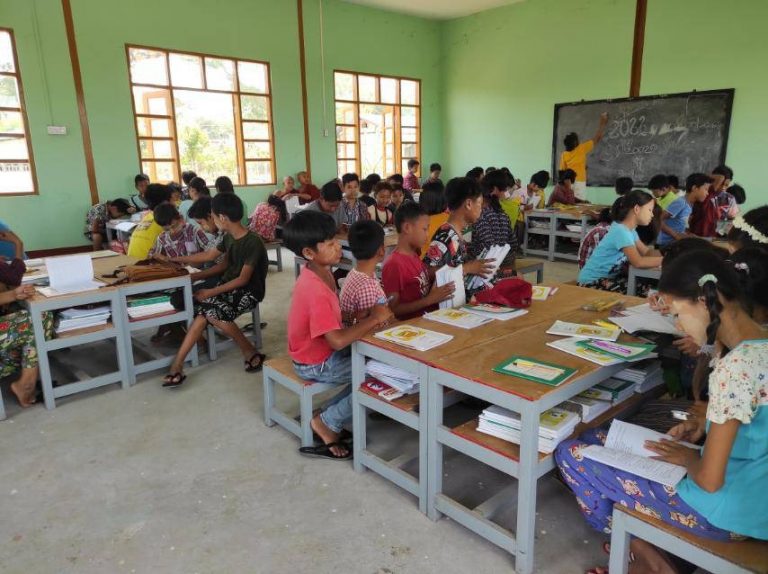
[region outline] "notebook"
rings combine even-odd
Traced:
[[[526,357],[518,356],[514,356],[499,364],[493,368],[495,372],[553,386],[559,385],[567,380],[577,372],[576,369],[545,362]]]
[[[492,322],[494,318],[485,317],[475,314],[463,309],[452,309],[440,309],[423,315],[424,318],[449,325],[465,329],[470,329]]]
[[[597,339],[611,341],[616,341],[621,333],[620,329],[611,329],[594,325],[571,323],[557,320],[547,331],[547,334],[570,337],[578,337],[588,339]]]
[[[375,333],[374,337],[382,340],[391,342],[402,346],[420,351],[426,351],[450,341],[453,337],[449,335],[408,325],[403,325],[394,327]]]

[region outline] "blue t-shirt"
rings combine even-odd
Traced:
[[[679,197],[672,202],[666,209],[670,216],[669,218],[665,220],[665,224],[677,233],[684,233],[687,228],[689,218],[692,212],[692,208],[685,197]],[[657,242],[660,245],[665,245],[675,240],[673,237],[661,230]]]
[[[14,244],[10,242],[0,240],[0,255],[10,260],[15,258],[16,253],[16,249]],[[0,221],[0,231],[9,231],[10,229],[4,222]]]
[[[579,273],[577,281],[581,284],[589,284],[604,278],[615,278],[619,276],[623,267],[627,261],[627,257],[622,249],[633,246],[640,240],[636,230],[631,230],[622,223],[614,222],[607,233],[594,250]]]
[[[715,526],[731,532],[768,541],[768,498],[765,494],[765,487],[768,483],[768,340],[753,340],[742,342],[718,362],[710,376],[708,385],[710,396],[707,412],[707,431],[711,423],[722,424],[730,420],[741,421],[728,459],[723,487],[712,493],[703,490],[694,481],[687,477],[677,485],[677,491],[682,499]]]

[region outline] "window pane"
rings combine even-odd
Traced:
[[[337,158],[356,158],[357,154],[356,144],[337,144]]]
[[[334,77],[335,79],[335,98],[343,100],[355,100],[356,86],[355,76],[353,74],[349,74],[336,72]]]
[[[0,34],[0,71],[7,72],[15,72],[13,52],[10,35],[8,32],[2,31]]]
[[[168,85],[168,81],[166,63],[166,57],[164,52],[157,51],[138,48],[129,48],[130,68],[130,74],[132,83],[142,83],[160,85]]]
[[[243,122],[243,135],[244,139],[269,139],[269,125],[265,123]]]
[[[401,172],[399,173],[407,173],[408,171],[408,166],[407,166],[409,158],[402,158],[401,165]]]
[[[402,152],[401,156],[405,158],[416,158],[418,154],[417,151],[417,144],[402,144]]]
[[[418,82],[407,80],[401,80],[401,103],[406,104],[419,105],[419,93]]]
[[[176,180],[177,177],[176,172],[175,162],[160,162],[144,161],[142,164],[142,172],[148,175],[151,181],[165,183]]]
[[[417,128],[402,128],[401,137],[402,142],[413,142],[417,141]]]
[[[274,181],[272,174],[271,161],[250,161],[246,163],[246,178],[247,184],[253,185],[258,184],[267,184]]]
[[[205,65],[206,79],[208,89],[234,91],[235,89],[235,73],[234,62],[230,60],[211,58],[205,58]]]
[[[359,86],[360,101],[371,102],[377,102],[376,92],[377,78],[370,76],[365,76],[362,75],[358,76]]]
[[[356,161],[338,161],[337,164],[338,171],[338,175],[341,176],[346,173],[357,173]]]
[[[227,175],[239,184],[237,169],[233,98],[228,94],[179,90],[175,90],[176,125],[178,132],[178,142],[181,165],[196,172],[198,176],[210,181],[221,175]]]
[[[356,124],[356,104],[346,103],[340,103],[336,102],[336,124]]]
[[[0,136],[0,159],[9,160],[28,159],[28,151],[25,137],[18,137]]]
[[[397,88],[398,80],[391,78],[380,78],[380,91],[381,101],[384,103],[397,103]]]
[[[265,121],[269,119],[268,102],[268,98],[260,96],[255,96],[243,95],[241,98],[242,119],[247,120],[261,120]]]
[[[169,53],[169,61],[171,76],[171,84],[175,87],[180,87],[203,88],[202,69],[202,58],[193,55],[174,53]]]
[[[403,106],[401,109],[401,125],[404,126],[408,126],[417,127],[417,119],[416,108]]]
[[[271,156],[271,147],[269,142],[245,142],[244,147],[245,159],[269,159]]]
[[[140,140],[140,151],[142,159],[173,159],[175,155],[173,149],[173,142],[165,140]]]
[[[141,114],[162,115],[171,116],[170,91],[166,89],[143,87],[133,87],[133,93],[136,113]]]
[[[250,92],[264,94],[268,94],[267,67],[265,64],[249,62],[238,62],[238,74],[241,92]]]
[[[336,126],[336,139],[339,141],[356,141],[356,131],[354,127]]]
[[[29,163],[20,163],[16,164],[0,164],[0,193],[27,193],[34,192],[34,187],[31,169]]]
[[[17,83],[16,78],[9,76],[0,76],[0,107],[9,107],[18,108],[20,107]]]
[[[140,137],[172,137],[171,126],[171,120],[151,118],[137,118],[137,126]]]
[[[21,112],[0,111],[0,133],[24,133],[24,126]]]

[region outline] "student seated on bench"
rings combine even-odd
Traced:
[[[208,251],[190,256],[169,258],[179,263],[190,264],[214,261],[223,253],[225,258],[211,268],[192,275],[192,280],[221,276],[218,286],[197,290],[194,295],[195,303],[195,318],[170,368],[170,372],[164,379],[163,387],[177,387],[184,382],[183,366],[187,355],[200,338],[209,323],[220,330],[237,344],[244,358],[246,372],[260,371],[265,358],[244,335],[234,321],[241,315],[251,310],[263,300],[265,292],[265,282],[268,269],[267,253],[261,240],[241,224],[244,209],[241,199],[232,193],[219,193],[212,201],[212,212],[216,226],[225,233],[221,242]]]
[[[158,236],[163,232],[163,228],[155,222],[153,211],[158,205],[169,202],[171,190],[168,186],[160,184],[149,184],[144,194],[143,199],[148,207],[151,211],[145,214],[132,233],[128,247],[127,255],[139,259],[146,259]]]
[[[130,205],[126,199],[119,198],[114,200],[108,201],[94,205],[88,210],[86,217],[86,228],[84,234],[92,243],[94,251],[101,250],[106,236],[106,224],[109,220],[121,218],[129,216],[131,212]]]
[[[749,304],[738,273],[748,272],[743,265],[731,263],[711,251],[697,250],[682,255],[663,268],[659,286],[660,296],[675,316],[682,330],[703,347],[693,395],[699,399],[703,385],[707,384],[709,399],[705,417],[702,409],[691,410],[692,417],[668,431],[674,440],[646,443],[647,448],[656,453],[658,459],[685,467],[688,474],[674,489],[585,458],[581,450],[588,445],[605,442],[605,431],[589,431],[576,440],[565,441],[555,450],[555,459],[566,482],[576,495],[578,504],[589,524],[600,532],[609,533],[613,504],[618,503],[704,538],[726,541],[746,536],[768,541],[768,499],[763,491],[768,479],[768,343],[763,327],[749,315]],[[669,573],[675,572],[665,555],[648,543],[636,539],[630,544],[634,556],[633,571]],[[689,448],[675,441],[697,442],[706,436],[703,450]],[[762,269],[768,264],[768,255],[763,254]],[[705,366],[715,364],[710,374]]]
[[[310,423],[313,430],[323,442],[321,446],[300,448],[300,452],[305,455],[333,459],[348,459],[351,455],[349,447],[340,441],[340,433],[352,418],[350,345],[373,329],[383,325],[393,317],[387,304],[373,306],[369,315],[347,329],[343,327],[339,301],[331,268],[341,260],[341,245],[335,237],[336,225],[332,216],[326,213],[305,210],[295,215],[284,227],[284,245],[296,255],[305,258],[307,262],[295,284],[287,322],[288,349],[297,375],[303,379],[347,387],[336,395]]]

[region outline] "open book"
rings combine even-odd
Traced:
[[[646,441],[658,441],[664,438],[671,440],[671,437],[647,428],[617,420],[613,420],[604,446],[590,445],[582,451],[584,457],[656,482],[666,486],[673,487],[687,474],[684,467],[651,458],[657,455],[644,447]],[[698,449],[698,447],[689,443],[680,442],[686,446]]]
[[[51,297],[68,294],[99,289],[104,283],[94,280],[94,274],[92,258],[87,254],[48,258],[44,259],[48,271],[50,287],[37,289],[40,293],[47,297]]]

